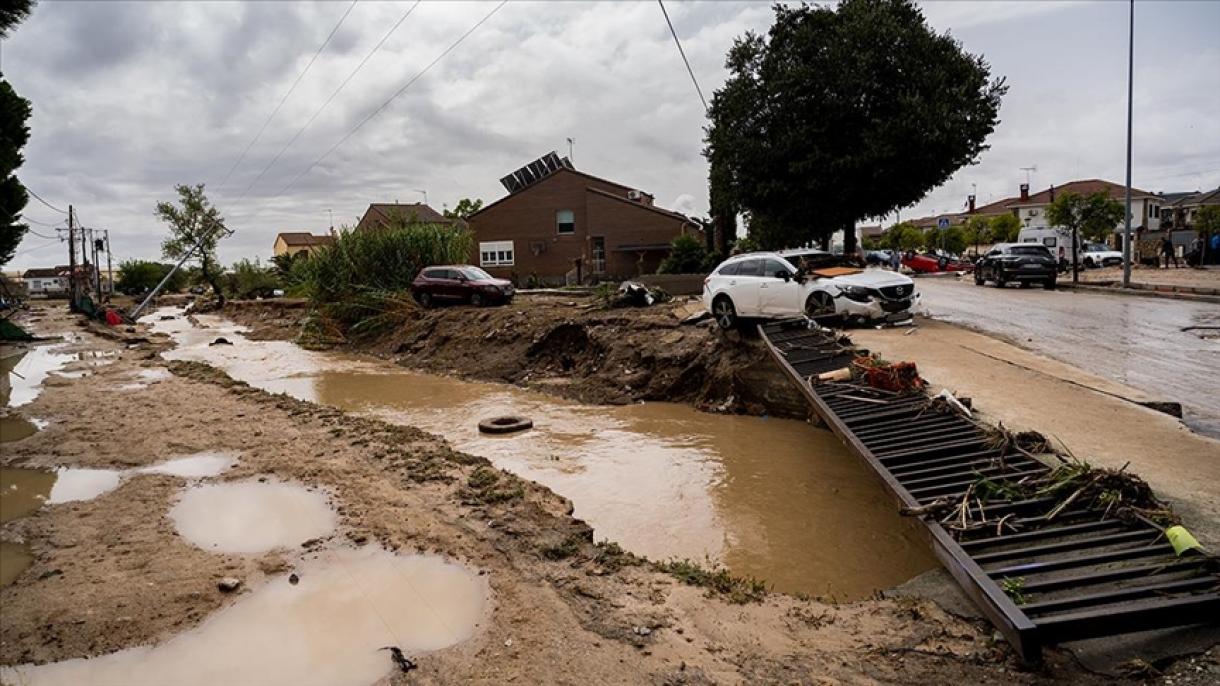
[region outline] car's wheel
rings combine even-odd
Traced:
[[[483,295],[475,291],[470,297],[470,304],[475,307],[482,307],[485,303],[485,299]]]
[[[1055,290],[1056,286],[1056,278],[1051,278],[1044,281],[1043,286],[1045,290]]]
[[[833,316],[836,312],[833,296],[824,291],[814,291],[807,299],[805,305],[805,313],[807,317],[814,319],[822,318]]]
[[[424,292],[420,292],[417,296],[417,300],[421,306],[425,308],[429,308],[433,306],[433,299],[430,293]]]
[[[1089,269],[1094,268],[1096,265],[1092,258],[1086,258],[1084,261],[1084,266]]]
[[[1028,281],[1020,281],[1019,283],[1019,287],[1023,289],[1029,288],[1032,284]]]
[[[981,269],[976,268],[974,272],[974,281],[975,285],[979,286],[983,286],[985,284],[985,280],[982,274]]]
[[[716,298],[713,302],[712,313],[719,327],[723,330],[729,330],[735,327],[737,322],[737,316],[735,308],[731,300],[728,296],[722,295]]]
[[[996,287],[1001,288],[1006,287],[1007,283],[1004,275],[1002,270],[997,269],[994,276],[995,280]]]

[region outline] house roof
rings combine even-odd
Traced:
[[[510,193],[502,198],[483,207],[478,211],[471,214],[469,218],[472,218],[511,198],[518,196],[532,189],[540,186],[550,179],[556,178],[563,174],[572,174],[590,180],[599,182],[620,188],[625,193],[633,189],[622,184],[565,167],[557,170],[534,183],[513,193]]]
[[[389,221],[395,214],[409,218],[413,216],[421,223],[438,223],[449,224],[457,221],[446,217],[425,203],[371,203],[369,207],[361,221],[362,224],[365,219],[379,219],[383,221]]]
[[[277,240],[282,238],[287,246],[317,246],[333,244],[335,240],[333,236],[329,235],[316,235],[306,232],[282,232],[277,236]]]
[[[1126,190],[1125,185],[1098,179],[1072,181],[1058,186],[1050,187],[1043,191],[1033,194],[1026,200],[1016,199],[1010,207],[1022,207],[1048,205],[1052,202],[1052,192],[1057,195],[1070,192],[1082,195],[1089,195],[1099,192],[1104,192],[1113,198],[1124,198]],[[1154,193],[1132,188],[1132,197],[1158,197]]]
[[[71,267],[66,265],[49,268],[34,268],[26,270],[23,275],[23,278],[51,278],[67,276]]]
[[[1205,205],[1220,205],[1220,187],[1209,191],[1165,194],[1167,201],[1171,196],[1175,197],[1166,204],[1178,208],[1193,207]]]
[[[642,209],[654,212],[680,221],[694,223],[690,218],[683,214],[652,205],[648,205],[622,196],[599,189],[591,187],[586,187],[586,192],[593,193],[611,199]]]

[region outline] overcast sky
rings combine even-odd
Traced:
[[[704,112],[656,3],[509,2],[309,172],[301,174],[490,11],[495,2],[421,3],[299,138],[256,183],[256,179],[412,4],[359,1],[226,184],[220,183],[349,7],[349,2],[43,2],[0,48],[4,76],[33,104],[32,135],[19,176],[35,192],[61,209],[72,202],[86,226],[110,229],[115,258],[157,258],[164,229],[152,215],[156,201],[173,197],[173,184],[203,182],[237,234],[221,244],[225,263],[243,256],[269,257],[275,234],[287,230],[326,231],[333,211],[335,225],[353,224],[369,203],[428,199],[437,210],[469,195],[490,202],[505,194],[497,179],[551,149],[566,155],[568,137],[574,138],[576,168],[652,192],[660,205],[701,216],[707,212],[706,163],[701,154]],[[1035,189],[1083,177],[1124,181],[1127,2],[986,2],[925,2],[925,14],[937,31],[953,33],[969,52],[982,54],[1011,86],[988,152],[902,216],[960,210],[974,183],[981,203],[1015,194],[1029,165]],[[1141,2],[1136,6],[1134,185],[1150,191],[1192,190],[1220,186],[1220,2]],[[767,3],[671,2],[666,5],[705,95],[723,84],[725,51],[746,30],[766,31],[773,13]],[[30,234],[7,269],[64,263],[65,246]],[[32,199],[25,215],[35,222],[58,223],[64,216]]]

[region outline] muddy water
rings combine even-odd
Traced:
[[[77,358],[76,354],[60,352],[61,344],[54,344],[34,347],[24,352],[0,360],[0,397],[8,408],[20,407],[33,401],[41,391],[43,383],[50,374],[62,369]]]
[[[22,572],[32,564],[33,558],[28,546],[18,542],[0,541],[0,587],[6,586],[14,582]]]
[[[323,495],[292,484],[253,481],[205,485],[189,488],[169,511],[169,516],[184,539],[204,549],[243,554],[261,553],[278,547],[295,548],[305,541],[332,533],[338,519]]]
[[[478,383],[412,372],[337,355],[305,351],[284,342],[253,342],[241,337],[238,329],[213,318],[199,317],[206,328],[193,328],[181,320],[167,321],[181,345],[166,357],[206,361],[257,387],[425,429],[446,437],[459,450],[487,457],[498,466],[545,485],[573,501],[576,515],[593,525],[597,539],[610,539],[652,559],[685,558],[723,562],[735,573],[767,579],[777,590],[827,596],[843,600],[863,598],[933,567],[934,561],[916,537],[913,525],[899,516],[873,476],[830,433],[796,421],[705,414],[683,405],[652,403],[619,407],[589,407],[498,384]],[[535,430],[508,436],[486,436],[476,430],[478,420],[502,414],[522,414],[534,419]],[[222,334],[233,346],[206,345]]]
[[[451,646],[471,636],[484,616],[487,599],[486,579],[435,556],[399,557],[370,546],[359,550],[341,550],[324,553],[298,567],[300,582],[294,586],[283,576],[273,579],[192,630],[154,647],[138,647],[87,660],[79,659],[46,665],[0,668],[0,681],[36,685],[119,684],[133,686],[248,684],[298,686],[369,686],[393,671],[389,652],[378,648],[396,645],[409,655]]]

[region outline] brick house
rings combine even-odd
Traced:
[[[357,224],[356,230],[366,230],[386,225],[391,219],[396,218],[400,219],[406,223],[435,224],[447,225],[456,223],[460,224],[463,220],[446,217],[425,203],[372,203],[368,208]]]
[[[655,206],[650,194],[572,169],[567,159],[560,160],[552,154],[501,180],[511,193],[470,216],[468,221],[476,242],[471,260],[495,276],[508,278],[520,284],[579,282],[620,279],[655,273],[675,237],[688,232],[703,243],[704,237],[700,225],[685,215]],[[532,166],[536,171],[522,177]]]

